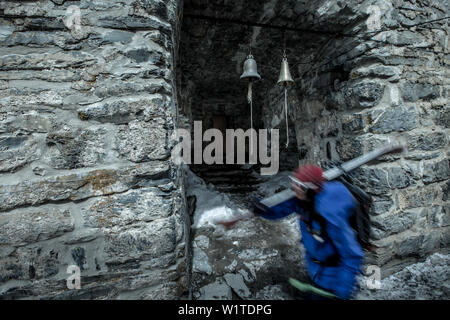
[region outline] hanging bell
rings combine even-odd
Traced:
[[[252,54],[248,55],[244,63],[244,71],[240,78],[241,79],[248,79],[251,81],[256,80],[260,80],[261,78],[257,71],[257,64],[253,56],[251,55]]]
[[[285,55],[282,60],[281,69],[279,79],[277,83],[281,85],[285,86],[289,84],[294,82],[294,81],[289,70],[289,66],[288,63],[287,58]]]

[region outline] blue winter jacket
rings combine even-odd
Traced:
[[[325,220],[326,236],[318,240],[309,232],[308,224],[301,219],[309,216],[306,211],[300,206],[301,202],[296,198],[291,199],[275,206],[264,212],[255,212],[264,218],[274,220],[285,217],[295,212],[300,215],[300,222],[301,240],[306,250],[306,263],[309,275],[317,285],[343,299],[350,299],[356,288],[356,275],[360,273],[363,260],[363,251],[357,239],[354,231],[349,224],[349,217],[355,205],[354,199],[346,187],[341,182],[327,182],[320,193],[315,196],[315,209]],[[318,261],[322,262],[337,254],[339,262],[333,266],[325,266],[318,263]],[[314,221],[311,229],[320,230],[320,224]]]

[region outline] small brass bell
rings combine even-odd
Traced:
[[[286,56],[284,56],[282,60],[281,69],[279,79],[277,83],[278,84],[285,86],[294,82],[289,69],[289,65]]]
[[[260,80],[261,78],[257,71],[257,64],[253,56],[251,55],[252,54],[248,55],[245,62],[244,63],[244,71],[240,78],[241,79],[247,79],[247,78],[251,81],[256,80]]]
[[[244,71],[240,78],[241,79],[248,79],[248,87],[247,100],[250,105],[251,113],[251,120],[250,118],[252,132],[253,130],[253,110],[252,91],[253,81],[260,80],[261,78],[257,71],[257,64],[254,58],[251,53],[247,57],[244,63],[244,68],[243,66]],[[254,147],[253,134],[250,134],[250,158],[255,154],[256,148]]]
[[[288,111],[287,90],[287,86],[290,84],[294,83],[294,81],[289,70],[289,67],[287,59],[286,53],[285,51],[283,57],[282,61],[280,75],[277,84],[284,86],[285,105],[285,109],[286,131],[286,143],[285,147],[288,148],[289,144],[289,137],[288,116]]]

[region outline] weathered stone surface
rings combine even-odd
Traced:
[[[411,107],[400,106],[391,109],[387,109],[380,115],[375,118],[372,117],[373,121],[369,131],[376,133],[389,133],[393,131],[406,131],[411,130],[417,127],[419,114],[415,108]]]
[[[365,127],[364,118],[361,113],[354,113],[356,114],[347,115],[343,115],[342,118],[342,129],[344,133],[348,134],[355,133],[360,131]]]
[[[164,116],[167,108],[162,95],[152,95],[154,96],[142,97],[129,97],[108,102],[103,102],[84,107],[78,110],[80,120],[94,120],[104,123],[127,124],[134,120],[140,120],[149,121],[154,118]]]
[[[200,297],[198,297],[198,300],[231,300],[232,298],[232,292],[230,287],[226,284],[221,281],[217,281],[217,282],[207,285],[201,288],[200,289]]]
[[[47,249],[43,250],[41,247],[35,246],[29,247],[19,248],[14,254],[7,258],[1,259],[0,268],[0,282],[5,282],[9,280],[31,280],[47,278],[51,277],[57,274],[59,270],[60,261],[59,258],[59,252],[53,249]],[[4,292],[0,292],[1,295]]]
[[[379,240],[380,239],[385,238],[393,234],[399,233],[404,231],[408,229],[414,225],[418,216],[419,212],[412,210],[402,212],[397,212],[388,216],[382,215],[374,217],[371,220],[375,227],[376,227],[382,231],[375,234],[375,239]]]
[[[211,275],[213,270],[208,258],[208,255],[201,249],[197,247],[193,247],[193,262],[192,271],[198,273],[204,273],[208,275]]]
[[[389,211],[392,207],[394,203],[393,202],[391,199],[374,199],[374,201],[372,207],[371,214],[377,215],[389,212]]]
[[[248,288],[245,284],[242,275],[238,274],[226,274],[225,273],[224,278],[226,282],[241,299],[245,299],[250,297],[251,293]]]
[[[448,205],[444,205],[446,206],[435,206],[428,208],[427,209],[427,218],[429,219],[431,226],[435,228],[446,227],[450,225],[450,209]]]
[[[351,137],[347,137],[349,138],[342,138],[337,141],[336,142],[336,151],[339,156],[341,161],[347,161],[354,158],[358,156],[362,153],[363,149],[363,145],[361,141],[359,139],[355,139]]]
[[[450,175],[450,172],[449,159],[444,159],[440,161],[433,163],[428,163],[424,165],[423,179],[424,183],[430,183],[439,181],[443,181],[449,179]]]
[[[435,118],[435,122],[439,125],[444,126],[442,127],[449,128],[450,126],[450,109],[448,106],[446,109],[445,107],[442,111],[438,112]]]
[[[422,243],[420,247],[419,253],[422,257],[434,251],[439,248],[440,240],[440,234],[436,232],[432,232],[424,235],[424,238]]]
[[[353,103],[353,107],[372,107],[376,105],[379,101],[383,95],[385,86],[384,84],[379,82],[373,81],[364,81],[358,83],[351,86],[346,93],[346,98],[348,102]]]
[[[41,150],[38,148],[39,138],[35,136],[20,135],[14,136],[8,136],[0,137],[0,172],[13,172],[38,159],[40,155]]]
[[[151,94],[160,93],[169,94],[171,91],[171,89],[167,82],[162,79],[156,79],[152,80],[148,79],[134,79],[134,81],[126,80],[111,80],[110,78],[106,79],[99,78],[95,84],[95,95],[100,98],[104,98],[116,96],[121,96],[146,93]]]
[[[108,140],[109,128],[105,127],[94,127],[83,130],[72,130],[66,127],[61,130],[52,132],[47,135],[46,142],[48,149],[43,161],[55,169],[73,169],[85,167],[90,167],[108,162],[109,150],[109,145],[111,144]]]
[[[409,151],[415,150],[430,151],[439,149],[445,147],[447,143],[447,135],[443,132],[422,132],[408,135],[407,142],[407,147]]]
[[[157,220],[142,227],[126,229],[114,229],[105,235],[106,247],[105,245],[106,264],[119,264],[131,261],[138,261],[142,259],[157,258],[174,251],[177,241],[175,231],[175,221],[173,217],[170,217]],[[157,239],[153,235],[158,235]]]
[[[422,244],[424,239],[424,235],[410,235],[406,236],[402,239],[398,241],[398,247],[396,253],[400,258],[403,258],[410,255],[418,255],[419,253],[419,248],[420,248]]]
[[[440,94],[440,86],[434,86],[430,84],[422,84],[406,83],[403,87],[402,92],[403,90],[403,100],[410,102],[414,102],[420,100],[426,101],[438,98]]]
[[[379,168],[361,167],[353,172],[352,175],[358,183],[359,185],[364,186],[365,191],[371,193],[378,195],[386,195],[386,193],[389,193],[388,172],[385,170]]]
[[[425,207],[431,205],[437,201],[441,197],[441,193],[438,187],[431,185],[430,186],[405,190],[401,193],[403,198],[405,208],[412,208]]]
[[[12,55],[0,56],[0,70],[4,71],[9,70],[26,70],[59,69],[67,68],[86,67],[92,65],[97,61],[97,58],[91,54],[84,52],[60,52],[56,53],[33,54],[23,55],[14,54]]]
[[[139,299],[176,298],[188,292],[189,246],[182,193],[178,190],[177,169],[170,166],[168,132],[173,126],[175,100],[174,84],[175,42],[179,41],[179,27],[175,23],[179,10],[177,1],[138,1],[112,2],[104,1],[75,3],[81,10],[81,28],[77,31],[66,26],[68,2],[62,0],[40,2],[0,2],[0,11],[6,21],[0,28],[0,156],[0,209],[3,213],[0,219],[0,298],[71,299]],[[82,273],[82,289],[70,291],[66,286],[66,267],[73,264],[80,266]],[[168,159],[164,163],[153,159]],[[130,160],[141,164],[132,165]]]
[[[386,168],[386,169],[388,176],[388,182],[391,188],[405,188],[411,185],[414,185],[415,183],[413,179],[414,175],[414,171],[410,170],[413,168],[392,167],[388,167],[390,168]]]
[[[27,211],[9,212],[5,213],[0,216],[0,245],[22,246],[29,243],[32,243],[54,238],[66,233],[74,230],[74,222],[68,210],[63,211],[51,209],[47,211]]]
[[[0,124],[0,133],[12,133],[19,130],[22,132],[30,132],[45,133],[51,130],[54,119],[54,115],[50,114],[39,114],[35,111],[31,111],[18,114],[10,113],[6,117]]]
[[[166,177],[168,172],[168,167],[166,163],[162,162],[156,162],[154,163],[148,163],[136,166],[131,166],[114,169],[106,169],[86,171],[42,179],[34,180],[29,180],[10,185],[0,185],[0,211],[6,210],[21,206],[42,204],[48,202],[68,200],[76,201],[95,196],[112,194],[126,191],[137,186],[142,182],[148,179],[154,179]]]
[[[136,120],[129,123],[128,126],[120,126],[116,139],[117,148],[120,154],[125,158],[133,162],[142,162],[152,160],[161,160],[167,158],[169,154],[167,146],[167,132],[164,128],[165,121],[161,119],[155,119],[150,122],[144,122]]]
[[[82,209],[83,216],[85,221],[85,226],[94,228],[127,226],[134,223],[145,222],[149,222],[168,217],[173,210],[173,198],[170,193],[162,191],[158,188],[142,188],[115,195],[111,195],[106,198],[95,199],[88,209]]]

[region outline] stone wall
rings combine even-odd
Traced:
[[[0,298],[135,298],[150,299],[177,298],[188,292],[188,229],[190,222],[186,221],[183,182],[178,169],[172,164],[169,151],[173,143],[170,137],[175,124],[176,107],[173,65],[178,45],[180,3],[174,0],[54,1],[0,1]],[[67,267],[75,264],[81,269],[81,290],[69,290],[66,285]],[[74,27],[76,10],[71,12],[69,6],[77,6],[81,17],[79,29]]]
[[[368,262],[383,266],[381,276],[385,277],[405,265],[424,258],[433,251],[448,250],[450,231],[448,188],[450,175],[449,160],[449,104],[449,33],[448,20],[441,20],[449,10],[448,4],[437,1],[372,1],[357,5],[349,3],[355,10],[368,13],[362,23],[352,24],[344,30],[344,36],[330,37],[314,55],[312,59],[305,56],[303,61],[293,69],[297,82],[290,92],[291,118],[295,124],[300,163],[312,162],[345,161],[385,144],[389,138],[405,142],[409,151],[403,156],[387,156],[380,162],[366,166],[355,172],[354,176],[361,186],[374,196],[373,223],[373,237],[377,255],[369,257]],[[267,105],[264,115],[266,126],[271,126],[270,120],[277,117],[284,121],[283,110],[277,106],[281,101]],[[438,20],[433,23],[421,24],[431,20]]]

